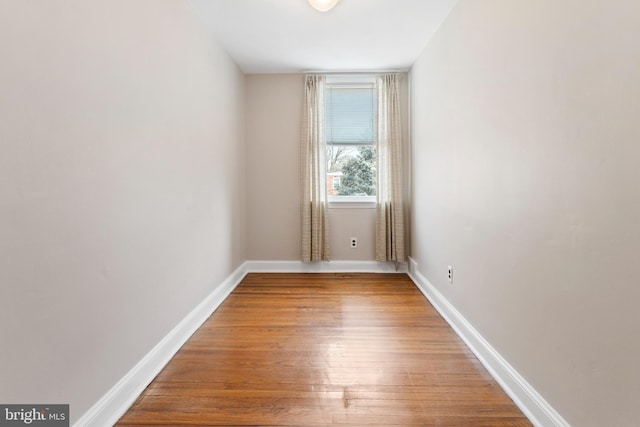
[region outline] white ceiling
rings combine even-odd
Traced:
[[[429,40],[458,0],[341,0],[335,8],[326,13],[318,12],[309,5],[307,0],[192,0],[195,10],[216,38],[234,59],[245,73],[282,73],[312,71],[334,71],[407,70],[423,50]]]

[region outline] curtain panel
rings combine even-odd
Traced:
[[[405,250],[402,175],[402,143],[399,92],[399,82],[400,76],[396,74],[385,74],[377,76],[377,174],[376,219],[376,260],[381,261],[404,262],[406,257]]]
[[[324,132],[325,100],[325,77],[320,75],[306,75],[305,80],[304,106],[301,136],[301,172],[302,194],[302,262],[308,262],[329,261],[327,182],[325,174],[326,170],[326,148]]]

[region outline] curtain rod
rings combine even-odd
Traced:
[[[362,74],[374,74],[397,73],[401,73],[408,72],[408,69],[404,70],[361,70],[339,71],[333,71],[311,70],[306,70],[301,73],[308,74],[335,74],[339,75]]]

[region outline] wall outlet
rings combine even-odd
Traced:
[[[453,284],[453,270],[452,266],[448,266],[448,279],[449,283]]]
[[[357,248],[357,239],[356,237],[352,237],[351,239],[350,237],[350,244],[351,248]]]

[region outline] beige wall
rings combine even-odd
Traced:
[[[640,119],[640,3],[628,1],[603,2],[595,0],[550,1],[461,0],[411,71],[413,176],[413,255],[421,271],[448,299],[569,423],[576,426],[636,426],[639,418],[640,372],[637,368],[640,324],[640,274],[636,263],[640,249]],[[447,284],[446,265],[454,266],[454,285]]]
[[[247,134],[247,158],[248,256],[250,260],[300,260],[300,134],[304,79],[302,74],[250,75],[246,76]],[[375,227],[375,209],[350,209],[340,208],[329,211],[331,260],[344,260],[371,261],[375,259],[374,237]],[[401,86],[403,98],[407,99],[407,77]],[[350,245],[350,237],[358,237],[358,248],[352,249]],[[404,114],[406,136],[407,118]],[[406,101],[402,109],[406,113]]]
[[[303,94],[303,76],[298,74],[286,74],[282,75],[246,75],[246,84],[247,190],[247,212],[248,260],[296,260],[300,258],[301,248],[300,237],[300,159],[299,142],[301,114]]]
[[[244,164],[244,77],[227,55],[204,34],[186,1],[132,1],[87,2],[81,0],[48,2],[5,1],[0,4],[0,321],[0,401],[4,403],[70,403],[73,422],[117,382],[192,309],[246,259]]]
[[[331,258],[333,260],[342,260],[371,261],[375,260],[375,208],[331,208],[328,215],[330,227],[329,231]],[[351,248],[351,237],[357,237],[357,248]]]

